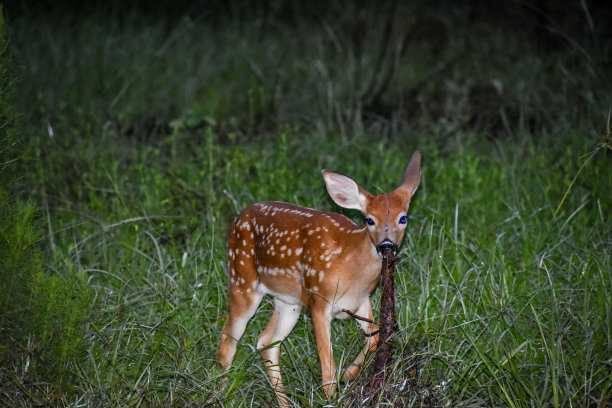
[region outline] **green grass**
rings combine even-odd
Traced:
[[[19,132],[28,145],[26,157],[17,162],[16,191],[35,205],[38,220],[32,220],[34,206],[11,200],[17,214],[27,213],[24,223],[38,229],[28,247],[39,245],[43,292],[26,292],[38,305],[21,319],[32,322],[19,339],[3,339],[3,350],[30,341],[12,356],[3,355],[1,405],[172,406],[266,406],[274,397],[254,345],[272,310],[268,299],[248,325],[226,387],[221,389],[215,357],[226,310],[226,229],[241,209],[258,200],[280,200],[341,212],[327,196],[319,170],[327,168],[349,175],[372,192],[388,191],[395,186],[414,149],[423,154],[423,181],[411,205],[409,230],[396,267],[398,327],[395,380],[398,384],[415,372],[419,384],[435,390],[438,399],[453,406],[574,407],[608,406],[612,392],[612,343],[611,176],[609,144],[604,146],[583,166],[592,147],[605,140],[611,92],[606,44],[597,30],[605,22],[596,18],[594,31],[582,31],[585,15],[579,3],[560,35],[538,33],[534,15],[522,8],[508,20],[469,6],[445,9],[399,6],[389,33],[385,34],[387,11],[372,14],[348,4],[322,7],[324,19],[305,6],[293,15],[290,7],[229,7],[214,24],[204,8],[190,8],[190,17],[172,15],[164,21],[133,10],[102,9],[80,18],[56,9],[49,18],[25,7],[8,9],[9,41],[17,73],[17,110],[22,113]],[[320,386],[319,364],[309,315],[305,312],[282,348],[283,378],[295,406],[321,406],[328,403]],[[337,359],[346,365],[364,342],[356,323],[334,322],[331,335]],[[344,385],[329,403],[340,407],[359,387],[360,383]],[[559,28],[554,11],[549,9],[547,27]],[[519,33],[510,29],[519,19],[527,28]],[[49,328],[60,323],[61,334],[49,337]],[[379,288],[371,296],[378,308]],[[344,212],[361,223],[359,214]]]

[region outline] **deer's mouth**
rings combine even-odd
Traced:
[[[377,253],[381,254],[387,249],[392,249],[392,250],[394,254],[395,255],[398,249],[398,245],[388,239],[384,240],[378,244],[377,249]]]

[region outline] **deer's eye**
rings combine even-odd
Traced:
[[[371,226],[375,225],[375,221],[371,218],[370,217],[366,218],[366,223],[370,226]]]
[[[399,224],[406,224],[408,219],[409,218],[405,215],[403,216],[401,216],[399,220]]]

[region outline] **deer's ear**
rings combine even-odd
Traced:
[[[396,190],[408,195],[408,199],[412,196],[418,187],[420,183],[421,173],[421,157],[420,152],[416,151],[413,155],[409,163],[406,168],[401,183]]]
[[[366,210],[366,205],[370,195],[367,191],[362,188],[350,178],[328,170],[323,170],[322,173],[328,193],[335,203],[342,207],[350,209],[355,209],[359,210],[364,214]]]

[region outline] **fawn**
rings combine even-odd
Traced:
[[[407,213],[411,198],[420,183],[420,152],[415,152],[406,168],[400,185],[391,193],[373,196],[348,177],[326,170],[322,172],[328,193],[336,204],[344,208],[361,210],[365,217],[365,225],[359,226],[343,215],[325,212],[286,203],[270,201],[253,204],[240,213],[229,229],[227,251],[229,266],[228,302],[229,316],[222,331],[218,358],[222,368],[228,370],[235,354],[237,343],[264,296],[268,294],[274,297],[275,309],[257,344],[265,363],[270,380],[281,406],[289,404],[283,391],[280,370],[280,343],[291,332],[299,317],[302,307],[310,308],[321,368],[324,391],[328,397],[334,391],[336,370],[330,339],[330,325],[332,318],[345,319],[351,316],[360,316],[370,321],[358,319],[358,323],[367,335],[364,347],[351,365],[344,370],[342,379],[349,381],[356,377],[367,356],[376,349],[378,338],[373,318],[369,296],[379,280],[382,260],[380,252],[387,247],[397,250],[403,239],[407,222]]]

